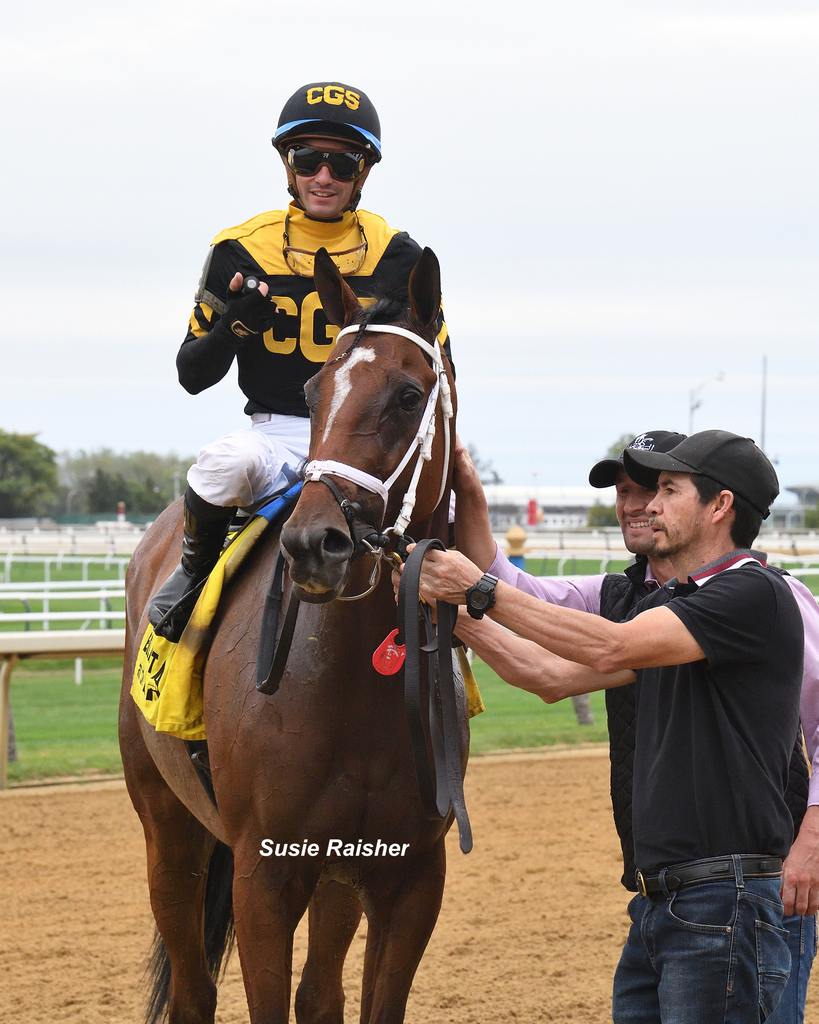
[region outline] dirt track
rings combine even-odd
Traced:
[[[626,895],[619,885],[618,850],[607,799],[607,758],[599,751],[576,751],[562,755],[475,760],[470,768],[468,796],[476,841],[475,851],[464,859],[450,833],[448,886],[439,923],[416,979],[406,1019],[413,1024],[497,1024],[544,1021],[577,1024],[608,1021],[611,978],[626,931]],[[142,1020],[140,974],[153,926],[148,903],[141,829],[121,782],[100,786],[0,793],[0,1023],[137,1024]],[[218,1021],[229,1024],[248,1021],[236,955],[220,990]],[[356,1020],[364,929],[353,946],[347,970],[348,1021]],[[810,999],[806,1024],[819,1024],[819,994]],[[304,933],[298,933],[295,962],[299,970],[304,954]]]

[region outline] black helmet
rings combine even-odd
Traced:
[[[283,144],[296,133],[304,134],[303,130],[306,125],[317,134],[349,140],[362,144],[372,164],[381,160],[380,122],[376,110],[367,96],[359,89],[337,82],[319,82],[305,85],[295,92],[285,104],[281,112],[272,142],[281,153]]]

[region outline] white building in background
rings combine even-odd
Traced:
[[[811,483],[812,484],[792,485],[788,486],[785,490],[796,496],[796,505],[786,506],[788,516],[780,523],[784,527],[803,527],[805,520],[805,512],[819,509],[819,483]],[[780,499],[774,511],[774,515],[779,511]]]
[[[589,485],[568,487],[487,484],[485,488],[490,511],[490,517],[493,529],[499,531],[516,524],[533,529],[557,529],[586,528],[589,509],[596,504],[612,504],[613,492],[604,492]],[[536,526],[529,525],[530,502],[535,502],[538,522]]]
[[[548,486],[489,484],[484,487],[487,497],[493,531],[504,531],[514,523],[534,532],[538,530],[587,528],[589,510],[595,505],[613,505],[615,496],[613,488],[599,489],[589,486]],[[775,503],[770,518],[763,524],[763,530],[778,529],[786,530],[803,528],[805,508],[819,506],[819,484],[784,488],[798,496],[798,505],[784,493]],[[537,522],[534,526],[530,519],[530,502],[535,502]]]

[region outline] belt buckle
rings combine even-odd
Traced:
[[[640,895],[647,898],[648,896],[647,890],[645,882],[645,877],[642,872],[638,869],[636,872],[636,879]]]

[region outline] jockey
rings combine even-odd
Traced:
[[[309,421],[303,393],[303,384],[321,368],[333,345],[338,328],[326,322],[313,282],[314,253],[325,247],[363,306],[382,296],[406,301],[408,276],[421,251],[417,243],[373,213],[357,209],[362,188],[373,165],[381,160],[380,124],[374,105],[360,89],[334,82],[305,84],[284,104],[272,141],[284,164],[291,201],[287,209],[262,213],[215,236],[199,282],[187,334],[176,358],[180,384],[193,395],[221,381],[236,358],[239,386],[247,400],[244,410],[251,420],[249,428],[227,435],[205,446],[188,473],[184,504],[184,535],[181,563],[150,601],[149,619],[161,636],[177,641],[190,615],[199,583],[210,573],[222,549],[229,524],[237,508],[251,506],[297,479],[297,467],[308,455]],[[447,327],[440,316],[438,340],[449,353]],[[249,276],[260,282],[255,290],[241,289]]]

